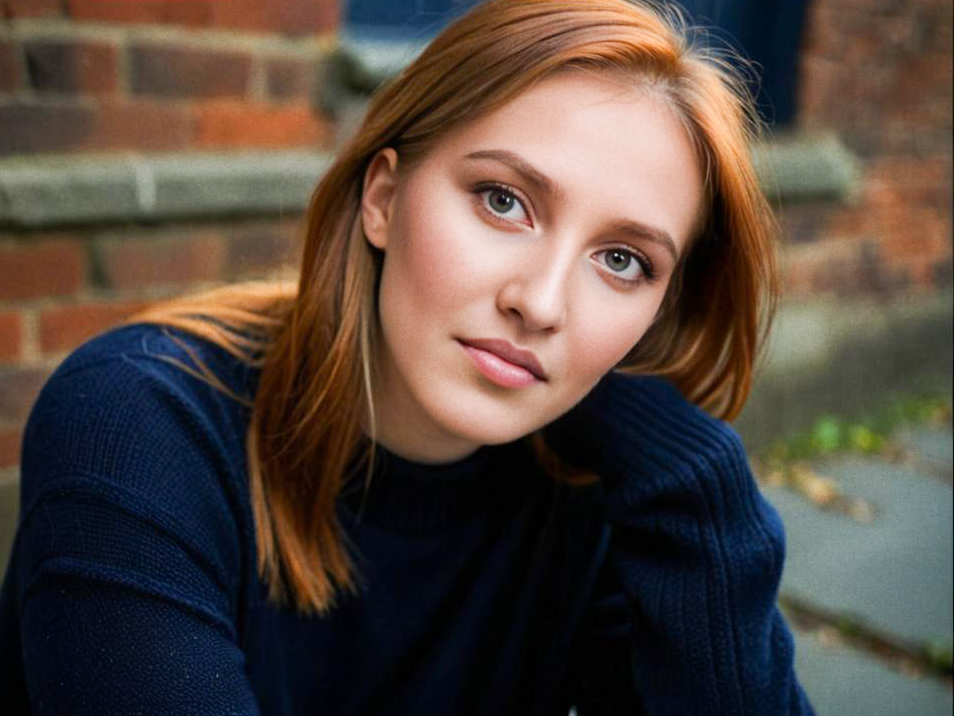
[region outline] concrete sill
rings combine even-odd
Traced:
[[[216,217],[234,215],[262,215],[302,212],[315,185],[333,160],[331,154],[305,151],[268,151],[263,152],[193,153],[150,155],[125,154],[115,155],[28,156],[0,160],[0,225],[31,229],[50,226],[132,221],[157,221],[188,217]]]
[[[53,226],[142,221],[152,222],[188,218],[218,218],[226,216],[298,214],[304,211],[313,188],[333,160],[332,154],[301,150],[256,152],[44,156],[26,156],[0,160],[0,226],[24,229],[38,229]],[[769,197],[782,202],[806,200],[847,201],[855,194],[860,179],[856,160],[835,137],[793,136],[754,148],[759,178]]]
[[[851,202],[858,196],[861,180],[861,171],[858,159],[834,134],[820,134],[816,135],[793,132],[779,135],[771,141],[753,146],[753,157],[760,183],[767,196],[777,203],[805,201],[816,201]]]

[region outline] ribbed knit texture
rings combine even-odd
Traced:
[[[71,356],[48,382],[31,416],[24,438],[20,524],[0,602],[0,700],[11,714],[390,714],[395,715],[564,714],[575,704],[579,714],[809,714],[811,709],[794,678],[792,638],[774,603],[784,552],[782,525],[755,486],[738,438],[728,427],[695,409],[663,380],[610,375],[578,407],[545,430],[546,438],[566,459],[596,468],[603,480],[580,489],[556,484],[536,466],[525,441],[486,447],[451,465],[418,465],[380,449],[369,493],[363,490],[363,472],[341,495],[338,514],[361,577],[361,595],[343,599],[328,618],[306,617],[267,602],[265,585],[258,579],[244,446],[249,409],[168,361],[192,362],[182,340],[234,391],[251,397],[258,374],[198,339],[147,326],[131,326],[93,340]]]

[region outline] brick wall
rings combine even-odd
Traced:
[[[320,66],[333,44],[338,17],[338,0],[227,0],[0,0],[0,154],[137,150],[153,151],[232,148],[277,148],[327,146],[331,139],[329,122],[314,106],[313,97]]]
[[[158,299],[228,281],[261,278],[296,264],[302,229],[300,216],[282,219],[250,219],[155,226],[120,226],[32,233],[26,235],[0,232],[0,474],[18,463],[20,430],[40,387],[55,366],[77,345]]]
[[[339,10],[335,0],[0,0],[0,156],[129,151],[170,151],[307,148],[329,149],[335,124],[316,107],[322,68],[334,46]],[[29,232],[0,226],[0,477],[17,466],[21,427],[43,381],[72,348],[153,301],[225,281],[259,278],[296,261],[301,231],[299,216],[234,219],[210,217],[192,222],[176,221],[153,226],[108,224]]]
[[[781,213],[788,244],[785,253],[786,279],[789,295],[878,293],[888,297],[900,291],[927,291],[951,285],[952,86],[952,2],[946,0],[812,0],[800,62],[799,126],[806,131],[833,130],[860,159],[863,173],[858,195],[852,205],[812,204],[784,207]]]

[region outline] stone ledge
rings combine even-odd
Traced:
[[[332,153],[287,150],[283,151],[154,154],[26,156],[0,160],[0,226],[34,229],[51,226],[238,215],[265,215],[303,212],[314,186],[333,161]],[[833,136],[813,137],[796,136],[754,148],[759,178],[769,195],[783,201],[808,199],[849,200],[856,191],[859,175],[854,158]]]
[[[795,132],[780,135],[768,142],[761,143],[753,147],[753,157],[761,185],[769,198],[779,202],[821,200],[851,202],[858,196],[861,180],[861,170],[858,160],[834,134],[803,134]]]
[[[951,366],[954,359],[954,296],[949,289],[930,294],[898,296],[888,300],[876,297],[849,299],[827,297],[783,303],[774,325],[765,357],[746,406],[735,425],[750,450],[757,450],[776,438],[807,430],[820,415],[828,413],[851,418],[878,409],[897,397],[920,393],[949,393],[952,388]]]
[[[315,185],[332,161],[331,154],[311,151],[269,151],[265,152],[191,153],[152,155],[124,155],[22,157],[0,160],[0,225],[31,229],[50,226],[127,221],[152,221],[191,217],[218,217],[230,215],[258,215],[302,212]]]

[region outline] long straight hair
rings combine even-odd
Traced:
[[[558,71],[574,69],[605,73],[662,94],[683,123],[695,146],[704,171],[707,204],[704,219],[669,288],[655,323],[618,367],[622,371],[665,375],[691,400],[723,419],[735,417],[748,395],[757,352],[773,312],[777,293],[773,218],[756,180],[748,148],[758,127],[746,87],[725,62],[692,44],[677,14],[654,5],[617,0],[493,0],[480,5],[445,29],[412,64],[374,95],[360,129],[339,154],[311,197],[298,284],[239,285],[158,306],[132,319],[177,327],[217,344],[261,370],[246,440],[259,569],[275,602],[292,601],[300,612],[326,614],[342,594],[358,592],[358,578],[333,509],[344,484],[355,477],[354,460],[376,435],[371,370],[377,314],[376,287],[383,257],[364,239],[359,210],[363,177],[370,160],[381,148],[395,147],[406,167],[449,132],[495,110],[538,81]],[[580,483],[592,478],[563,470],[537,433],[529,438],[541,463],[556,479]],[[364,461],[370,478],[372,453]]]

